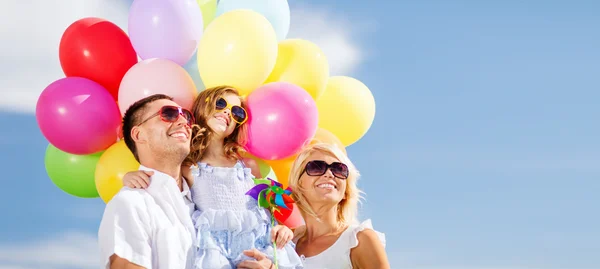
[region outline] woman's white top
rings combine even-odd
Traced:
[[[385,248],[385,234],[374,230],[370,219],[359,224],[351,225],[343,232],[334,244],[319,254],[314,256],[308,257],[301,255],[301,258],[303,262],[304,269],[345,269],[352,268],[352,265],[350,257],[350,250],[358,245],[358,240],[357,233],[366,229],[370,229],[375,231],[383,245]]]

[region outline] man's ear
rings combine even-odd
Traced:
[[[131,131],[131,136],[134,142],[142,144],[146,142],[147,140],[145,136],[145,132],[142,131],[140,127],[136,126],[134,126]]]

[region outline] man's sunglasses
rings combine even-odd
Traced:
[[[216,102],[216,109],[220,111],[222,110],[229,109],[231,112],[231,117],[236,123],[241,124],[245,123],[248,119],[247,114],[245,109],[240,106],[236,105],[232,105],[228,104],[226,100],[223,98],[219,98]]]
[[[194,124],[194,118],[192,114],[189,110],[180,107],[174,106],[163,106],[160,110],[146,119],[137,125],[139,126],[156,116],[159,116],[161,120],[165,122],[172,123],[176,122],[179,118],[179,116],[183,116],[185,120],[186,119],[188,127]]]
[[[307,175],[312,176],[321,176],[325,174],[328,169],[330,169],[333,175],[338,178],[343,179],[347,179],[349,174],[348,168],[346,164],[339,162],[334,162],[329,164],[324,161],[320,160],[314,160],[308,162],[305,167],[304,171]]]

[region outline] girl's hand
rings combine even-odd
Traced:
[[[293,236],[293,234],[292,230],[288,227],[284,225],[277,225],[272,229],[271,234],[272,238],[271,240],[276,242],[277,248],[280,249],[284,247],[288,242],[292,240]]]
[[[135,171],[126,173],[123,178],[123,185],[132,188],[147,188],[149,184],[150,176],[152,176],[154,172],[152,171],[143,171],[139,170],[141,171]]]

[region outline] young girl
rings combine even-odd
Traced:
[[[190,155],[182,170],[187,181],[191,187],[192,199],[196,208],[192,215],[193,222],[197,230],[197,254],[195,260],[195,268],[236,268],[240,262],[249,258],[243,254],[244,250],[256,249],[268,255],[272,261],[275,255],[271,240],[276,242],[278,248],[276,256],[280,268],[302,268],[300,257],[296,254],[294,245],[291,241],[293,234],[289,227],[278,225],[271,229],[270,214],[267,210],[259,207],[257,201],[245,193],[254,186],[253,178],[261,177],[259,168],[254,160],[241,158],[242,147],[245,142],[245,126],[248,116],[242,105],[237,89],[224,86],[203,90],[194,102],[192,111],[199,128],[195,128],[192,137]],[[126,174],[123,179],[124,186],[142,188],[148,185],[149,175],[142,171],[134,171]]]

